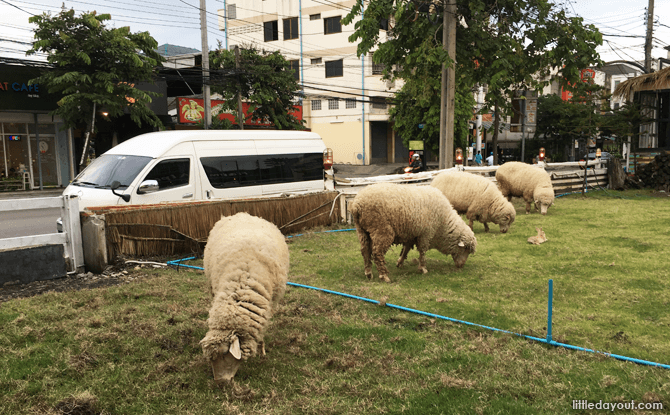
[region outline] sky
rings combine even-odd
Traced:
[[[160,45],[168,44],[188,47],[201,50],[199,0],[115,0],[111,1],[95,0],[29,0],[0,0],[0,56],[20,59],[43,60],[44,56],[26,56],[25,51],[30,48],[29,42],[33,41],[32,25],[27,22],[31,15],[45,12],[58,13],[63,5],[68,9],[74,8],[77,13],[92,11],[111,14],[112,20],[107,22],[110,27],[129,26],[132,32],[148,31]],[[604,61],[627,60],[643,61],[646,30],[645,15],[649,0],[554,0],[566,7],[569,15],[582,17],[585,24],[594,24],[604,36],[603,45],[597,49]],[[654,36],[652,58],[668,58],[668,50],[662,49],[670,44],[670,0],[655,0],[654,11]],[[225,44],[224,32],[218,30],[217,10],[223,9],[223,0],[206,0],[208,44],[211,50],[215,48],[218,40]],[[229,44],[243,43],[230,39]],[[227,0],[232,3],[240,0]]]

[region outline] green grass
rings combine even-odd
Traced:
[[[217,390],[197,342],[205,335],[209,301],[202,273],[181,270],[143,270],[153,276],[126,285],[67,293],[52,293],[0,304],[0,413],[223,414],[558,414],[585,413],[571,410],[572,400],[660,402],[670,406],[670,370],[638,365],[595,354],[552,347],[519,338],[312,290],[290,287],[266,335],[267,356],[250,359],[237,372],[235,386]],[[412,251],[403,269],[393,267],[400,250],[396,246],[387,254],[391,283],[365,279],[356,232],[310,233],[290,240],[292,282],[339,291],[542,338],[546,336],[547,280],[554,279],[553,340],[666,364],[670,363],[668,271],[667,242],[670,238],[670,199],[652,198],[639,191],[560,197],[546,216],[524,214],[523,204],[516,202],[518,216],[509,233],[502,235],[495,224],[487,234],[480,223],[474,224],[479,247],[460,272],[450,259],[433,250],[428,253],[428,274],[419,274],[411,260],[419,255]],[[542,225],[549,240],[538,247],[525,242]]]

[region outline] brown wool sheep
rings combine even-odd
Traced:
[[[427,274],[425,252],[434,248],[447,255],[452,255],[457,268],[463,267],[470,253],[474,253],[476,248],[476,239],[472,231],[451,206],[446,197],[438,190],[432,187],[380,183],[367,186],[358,193],[353,202],[351,210],[360,243],[365,265],[365,276],[372,278],[371,257],[379,272],[379,278],[390,283],[384,257],[392,244],[402,244],[403,249],[397,264],[398,268],[402,265],[410,249],[415,245],[419,252],[419,270]]]
[[[436,176],[430,185],[435,187],[443,193],[451,203],[454,209],[460,214],[465,214],[472,230],[474,220],[484,223],[485,232],[489,232],[488,221],[499,225],[501,233],[506,233],[515,219],[516,213],[514,206],[502,195],[495,183],[479,175],[463,172],[443,172]]]
[[[534,202],[537,211],[539,204],[541,214],[546,215],[548,207],[552,205],[554,201],[554,191],[549,174],[542,168],[519,162],[506,162],[496,170],[496,177],[501,193],[511,201],[511,196],[523,197],[526,203],[526,213],[529,214],[531,209],[531,202]]]
[[[204,252],[204,266],[212,301],[207,322],[209,330],[200,343],[205,357],[211,364],[215,381],[219,384],[231,382],[242,361],[254,356],[259,352],[265,354],[263,338],[273,313],[285,291],[289,266],[289,251],[284,237],[276,226],[265,220],[245,213],[238,213],[234,216],[224,217],[218,221],[210,232]]]

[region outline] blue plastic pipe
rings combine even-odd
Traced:
[[[552,307],[553,299],[553,279],[549,279],[548,286],[548,310],[547,333],[547,341],[550,342],[552,341],[552,311],[553,305]]]
[[[502,333],[510,334],[527,339],[557,347],[561,347],[572,350],[588,352],[602,355],[620,360],[644,365],[670,369],[670,365],[609,353],[553,341],[552,338],[552,319],[553,297],[553,280],[550,279],[548,285],[548,311],[547,334],[546,339],[522,334],[453,318],[401,306],[389,303],[381,303],[376,300],[335,291],[291,282],[287,282],[287,285],[296,287],[309,289],[363,301],[378,305],[384,305],[388,307],[429,317],[445,320],[460,324],[468,325]],[[181,262],[189,260],[196,259],[196,257],[190,257],[182,259],[169,261],[166,264],[180,267],[185,267],[195,269],[204,270],[204,268],[190,265],[181,264]],[[323,231],[322,233],[349,231],[356,229],[340,229],[336,230]],[[299,234],[286,237],[299,236],[303,234]]]

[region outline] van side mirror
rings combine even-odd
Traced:
[[[155,180],[144,180],[140,185],[137,193],[139,194],[143,194],[155,192],[159,190],[159,186],[157,181]]]
[[[125,202],[129,202],[130,198],[130,194],[119,194],[114,191],[120,187],[120,182],[116,181],[113,181],[110,186],[111,189],[113,194],[122,198]]]

